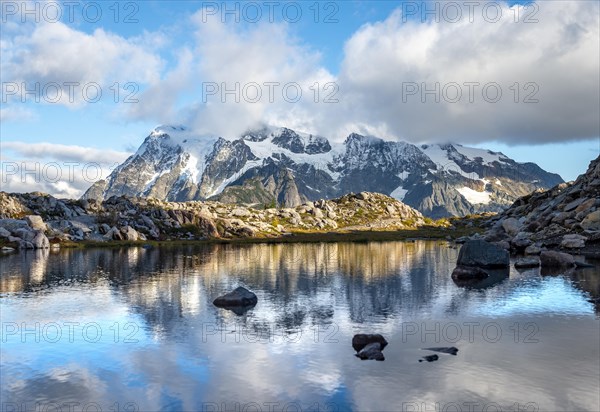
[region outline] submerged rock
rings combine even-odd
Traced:
[[[454,347],[433,347],[429,348],[423,348],[423,350],[435,351],[436,352],[444,353],[456,356],[459,350],[458,348]]]
[[[437,361],[439,358],[439,356],[434,354],[435,355],[427,355],[422,357],[423,359],[420,359],[419,362],[423,362],[423,360],[428,361],[426,362],[430,362]]]
[[[362,360],[371,360],[384,361],[385,359],[384,354],[383,356],[382,349],[383,349],[381,344],[377,342],[373,342],[368,344],[355,355]]]
[[[527,255],[539,255],[541,252],[542,251],[540,247],[536,245],[531,245],[527,247],[526,248],[524,252]]]
[[[483,279],[488,277],[488,273],[484,270],[478,267],[466,266],[457,266],[452,273],[452,279],[457,280]]]
[[[241,286],[230,292],[213,300],[213,304],[218,307],[231,308],[235,307],[242,308],[247,308],[252,307],[256,305],[258,300],[256,295],[252,292]]]
[[[509,278],[510,271],[509,268],[504,268],[500,269],[485,269],[485,272],[488,276],[484,278],[453,278],[453,282],[459,287],[463,287],[473,289],[484,289],[492,287],[504,281]]]

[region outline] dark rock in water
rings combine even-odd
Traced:
[[[572,255],[565,253],[553,251],[543,251],[540,256],[541,266],[544,267],[571,267],[575,266],[575,261]]]
[[[229,308],[247,308],[255,306],[257,302],[257,296],[253,293],[243,287],[239,287],[235,289],[235,290],[217,298],[213,302],[213,304],[218,307]]]
[[[483,279],[488,277],[488,273],[484,270],[478,267],[464,266],[457,266],[452,273],[452,279],[458,280],[469,279],[467,280],[476,279]]]
[[[575,262],[576,267],[581,268],[591,268],[595,267],[595,265],[584,262],[579,261],[575,260],[574,264]]]
[[[381,344],[377,342],[373,342],[368,344],[355,355],[362,360],[374,360],[381,361],[385,360],[382,350],[383,348]]]
[[[539,267],[540,265],[540,260],[536,257],[526,257],[524,258],[519,259],[514,263],[515,268],[532,268]]]
[[[439,358],[439,356],[434,354],[435,355],[431,355],[423,356],[423,359],[418,360],[420,361],[418,362],[422,362],[424,358],[425,361],[430,362],[437,361]]]
[[[485,271],[488,276],[484,278],[453,278],[453,282],[460,287],[464,287],[472,289],[484,289],[492,287],[504,281],[509,278],[510,271],[509,268],[504,268],[500,269],[486,269]]]
[[[359,352],[364,348],[371,343],[377,343],[381,346],[380,350],[382,350],[386,347],[388,343],[382,335],[378,334],[356,334],[352,340],[352,345],[355,351]]]
[[[456,356],[459,350],[458,348],[454,347],[433,347],[429,348],[423,348],[423,350],[426,350],[439,352],[448,354]]]
[[[503,267],[507,267],[510,265],[509,252],[496,245],[483,240],[470,240],[463,245],[460,250],[457,263],[458,266],[474,266],[486,268]]]
[[[545,266],[547,267],[542,266],[540,270],[540,276],[559,276],[572,277],[576,275],[576,267],[567,267]]]

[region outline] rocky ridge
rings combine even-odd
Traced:
[[[372,192],[383,193],[403,202],[432,218],[502,211],[518,198],[540,188],[547,189],[561,182],[560,176],[545,171],[533,163],[518,163],[501,153],[454,144],[415,145],[405,142],[352,133],[342,142],[330,141],[324,137],[292,130],[287,128],[266,126],[234,136],[199,135],[184,126],[158,126],[148,135],[139,149],[106,178],[93,184],[82,198],[104,200],[113,196],[150,197],[168,201],[212,200],[227,203],[248,203],[271,206],[294,207],[306,202],[339,197],[347,193]]]
[[[0,240],[22,249],[54,247],[66,241],[134,241],[182,239],[191,240],[254,237],[277,237],[296,231],[317,232],[321,231],[413,228],[427,223],[422,214],[399,201],[381,194],[364,192],[346,195],[336,199],[307,202],[294,208],[269,208],[257,209],[247,206],[209,201],[170,202],[149,198],[112,197],[104,201],[88,200],[63,200],[41,193],[10,194],[0,191]]]

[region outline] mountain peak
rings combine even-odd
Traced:
[[[214,135],[199,135],[184,126],[160,125],[153,130],[136,153],[114,170],[105,182],[98,182],[84,194],[84,198],[108,198],[115,195],[146,196],[170,201],[203,200],[214,198],[227,189],[228,198],[247,203],[276,201],[292,207],[299,199],[308,200],[337,197],[350,192],[379,192],[403,201],[431,217],[503,210],[517,198],[539,188],[547,188],[563,181],[559,176],[546,172],[533,163],[517,163],[500,153],[448,143],[416,146],[407,142],[387,141],[377,137],[351,133],[343,143],[330,143],[327,138],[282,127],[260,125],[237,136],[221,137]],[[281,179],[282,170],[289,179]],[[256,184],[265,186],[259,190]]]

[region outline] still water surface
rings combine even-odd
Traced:
[[[230,246],[226,245],[23,252],[0,257],[0,304],[2,325],[0,387],[2,411],[342,411],[346,410],[467,411],[600,410],[600,322],[597,308],[587,300],[600,294],[600,273],[597,268],[544,277],[538,270],[515,271],[472,287],[457,286],[450,277],[458,252],[444,242],[410,242]],[[214,307],[211,300],[241,284],[258,294],[258,306],[242,315]],[[362,332],[383,334],[390,343],[384,350],[385,362],[360,361],[350,345],[353,334]],[[455,345],[459,350],[457,357],[440,353],[436,362],[419,362],[422,356],[434,354],[421,348]]]

